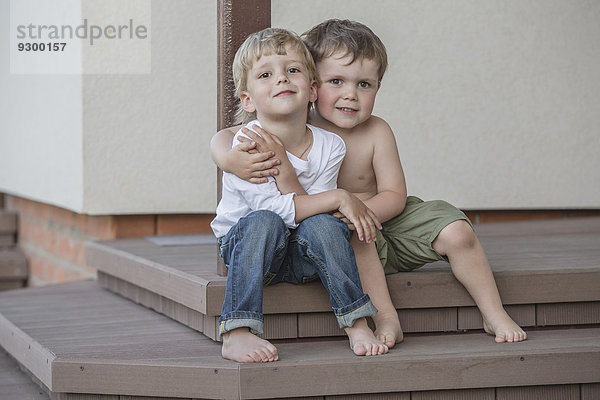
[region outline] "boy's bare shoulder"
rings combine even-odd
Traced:
[[[376,142],[387,139],[394,136],[393,132],[391,128],[387,122],[383,119],[377,116],[372,115],[370,118],[359,126],[361,136],[362,135],[368,135],[371,139],[371,141]]]
[[[235,135],[243,125],[238,125],[236,126],[228,127],[220,130],[217,134],[221,134],[228,133],[232,135]]]

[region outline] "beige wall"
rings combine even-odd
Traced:
[[[0,190],[76,210],[82,209],[83,168],[82,141],[82,77],[78,75],[26,75],[10,74],[10,56],[8,34],[8,29],[1,29],[0,38]],[[4,28],[9,26],[10,18],[10,0],[0,0],[0,25]]]
[[[301,32],[324,19],[332,17],[357,19],[372,27],[383,39],[390,54],[391,64],[378,97],[376,113],[386,119],[395,130],[410,192],[426,198],[444,198],[463,208],[600,208],[600,169],[596,160],[600,149],[600,34],[600,2],[529,0],[488,1],[306,0],[299,2],[272,0],[272,24]],[[215,168],[209,156],[208,143],[216,127],[216,2],[212,0],[152,0],[152,73],[145,75],[18,75],[9,74],[7,40],[0,40],[0,190],[83,213],[103,214],[215,212],[216,200]],[[8,25],[9,0],[0,0],[0,22]]]
[[[375,113],[386,119],[394,129],[407,179],[409,192],[427,199],[444,198],[463,208],[483,209],[498,208],[555,208],[600,207],[600,166],[597,160],[600,150],[600,1],[511,0],[507,1],[447,0],[410,1],[386,0],[294,1],[272,0],[272,25],[290,28],[300,33],[327,18],[349,18],[367,24],[382,38],[389,52],[390,66],[378,96]]]
[[[216,2],[211,0],[162,1],[152,1],[152,73],[148,75],[83,75],[84,111],[84,205],[87,212],[93,214],[213,212],[216,206],[216,169],[209,155],[208,142],[216,130],[217,40]]]
[[[216,129],[216,75],[217,39],[216,2],[211,0],[152,0],[151,5],[152,14],[151,37],[151,73],[122,75],[108,74],[86,74],[86,59],[80,60],[84,68],[84,75],[16,75],[9,72],[8,40],[0,40],[2,62],[0,100],[0,192],[6,192],[88,214],[120,214],[214,212],[216,205],[216,170],[209,156],[208,142]],[[9,21],[9,0],[0,0],[0,14],[5,27]]]

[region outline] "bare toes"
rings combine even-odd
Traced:
[[[360,356],[369,355],[368,352],[368,350],[364,345],[360,344],[356,344],[358,345],[354,345],[352,349],[355,354]]]

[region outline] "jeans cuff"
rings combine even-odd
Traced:
[[[364,317],[377,315],[377,310],[370,300],[369,296],[365,294],[358,300],[349,305],[339,309],[334,309],[335,314],[340,328],[352,327],[357,319]]]
[[[231,314],[225,317],[226,318],[221,317],[219,321],[219,334],[221,335],[232,330],[239,328],[245,327],[250,329],[250,332],[256,335],[263,334],[264,332],[264,324],[262,316],[258,315],[254,316],[250,316],[245,313],[247,315],[239,315]]]

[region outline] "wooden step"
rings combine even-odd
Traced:
[[[467,334],[424,336],[409,336],[386,356],[358,357],[352,354],[346,340],[276,342],[281,360],[275,363],[261,364],[241,364],[221,359],[219,344],[178,323],[100,288],[96,283],[89,281],[0,293],[0,344],[42,384],[54,393],[214,399],[295,398],[306,396],[351,396],[342,398],[368,398],[364,394],[386,393],[393,398],[424,395],[428,391],[459,390],[470,393],[505,391],[525,386],[550,385],[557,390],[585,389],[598,395],[600,375],[600,328],[530,331],[528,341],[512,344],[497,344],[486,334]]]
[[[16,245],[17,221],[17,214],[13,212],[0,209],[0,249]]]
[[[600,217],[566,220],[486,224],[477,226],[478,235],[487,253],[504,303],[509,313],[522,327],[600,323]],[[135,239],[88,243],[86,249],[88,265],[98,269],[99,281],[110,290],[171,317],[217,340],[216,325],[224,294],[226,278],[216,275],[216,244],[208,235],[197,239],[206,244],[161,246],[148,239]],[[394,274],[387,277],[389,288],[405,332],[431,332],[456,331],[482,328],[481,317],[468,293],[453,276],[447,263],[429,264],[416,272]],[[286,338],[343,335],[331,313],[329,298],[319,281],[305,285],[280,284],[264,288],[265,331],[266,338]]]
[[[45,400],[49,399],[48,395],[37,385],[20,369],[18,363],[0,347],[0,399],[23,399],[32,400],[34,399]]]
[[[7,290],[19,288],[25,286],[28,278],[28,263],[26,257],[20,250],[14,249],[0,249],[0,290]]]

